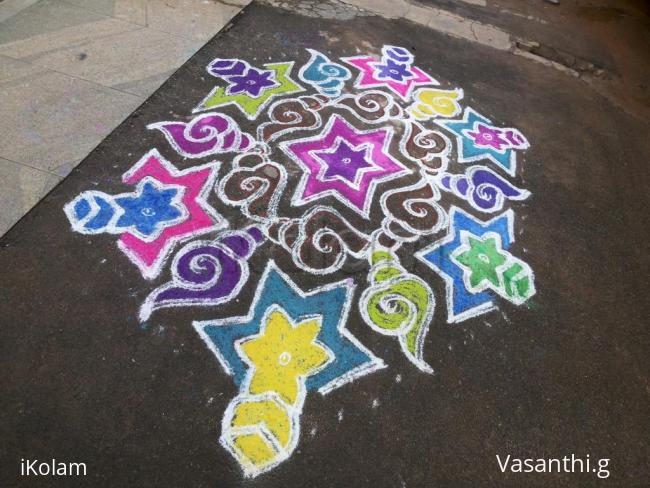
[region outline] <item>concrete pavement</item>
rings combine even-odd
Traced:
[[[647,177],[643,156],[650,150],[647,124],[637,115],[643,106],[615,103],[582,74],[490,45],[482,35],[472,39],[398,18],[388,19],[340,2],[285,2],[249,5],[231,28],[211,40],[96,148],[69,176],[0,241],[3,294],[0,304],[0,390],[1,482],[9,486],[30,486],[36,479],[20,476],[20,458],[88,463],[86,478],[38,478],[43,486],[303,486],[318,487],[541,486],[643,486],[648,477],[648,351],[646,283]],[[583,461],[573,472],[525,473],[500,468],[496,457],[547,459],[572,455]],[[483,33],[495,28],[515,38],[505,26],[485,22]]]

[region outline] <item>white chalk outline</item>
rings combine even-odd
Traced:
[[[424,359],[424,342],[433,318],[436,302],[432,289],[423,279],[402,267],[398,258],[394,252],[386,248],[372,250],[386,253],[393,257],[393,261],[381,260],[373,265],[368,274],[367,279],[370,284],[361,295],[358,302],[358,308],[363,319],[370,328],[379,333],[386,336],[397,336],[402,351],[409,361],[424,373],[433,374],[434,370]],[[403,323],[398,329],[392,330],[382,328],[373,322],[368,312],[368,303],[371,296],[379,292],[390,290],[392,286],[405,279],[417,281],[426,291],[428,296],[427,311],[421,328],[416,338],[415,353],[409,351],[406,341],[406,336],[413,327],[414,323]],[[385,266],[390,266],[400,270],[402,274],[381,282],[376,281],[375,275]],[[389,294],[384,297],[384,301],[396,299],[402,303],[406,302],[409,306],[409,310],[415,318],[413,304],[400,294]]]
[[[281,245],[291,253],[293,263],[299,268],[312,274],[319,275],[323,275],[330,274],[338,270],[342,267],[348,256],[351,256],[357,259],[364,259],[368,250],[371,246],[371,237],[359,230],[346,219],[334,208],[322,205],[317,205],[313,207],[299,219],[298,233],[292,246],[288,247],[284,242],[284,234],[292,222],[290,221],[284,224],[280,228],[281,235],[279,235],[282,240]],[[302,261],[300,254],[300,249],[304,242],[308,240],[308,236],[305,231],[305,226],[310,220],[312,215],[321,211],[326,211],[334,214],[347,224],[347,225],[356,236],[368,242],[361,251],[356,252],[350,249],[340,235],[332,229],[328,227],[324,227],[313,234],[311,241],[312,245],[321,252],[325,252],[316,244],[323,235],[333,235],[339,242],[343,251],[338,256],[334,264],[326,268],[320,269],[312,268]]]
[[[177,185],[164,184],[150,175],[139,181],[134,191],[113,195],[94,190],[84,191],[64,206],[64,210],[74,231],[84,234],[109,234],[118,235],[128,232],[146,242],[154,242],[166,228],[187,220],[189,213],[182,201],[184,195],[185,187]],[[142,234],[134,225],[126,226],[118,226],[117,223],[126,211],[115,200],[121,198],[134,198],[141,197],[145,184],[152,184],[158,192],[170,189],[177,190],[170,204],[182,214],[173,220],[161,221],[156,226],[155,232],[149,235]],[[88,229],[83,226],[96,217],[101,207],[95,202],[98,195],[103,200],[107,202],[114,212],[105,226],[97,229]],[[89,204],[91,211],[81,219],[76,218],[75,207],[79,201],[84,201]],[[92,199],[86,198],[92,195]]]
[[[413,101],[405,110],[410,116],[417,120],[422,122],[436,118],[450,118],[458,116],[463,110],[463,109],[459,101],[464,99],[464,90],[461,88],[445,89],[438,87],[434,88],[420,88],[414,91],[412,98]],[[430,90],[450,94],[454,93],[458,96],[455,98],[448,97],[456,107],[453,113],[449,115],[444,115],[437,112],[434,114],[427,114],[416,107],[420,105],[429,106],[436,106],[423,102],[419,97],[421,93]],[[423,116],[417,116],[416,111],[425,115]],[[445,98],[443,95],[439,97],[435,97],[434,99]]]
[[[474,165],[467,168],[464,174],[457,174],[441,173],[431,178],[433,182],[440,190],[450,193],[467,202],[476,210],[485,213],[493,213],[502,210],[506,200],[511,201],[522,201],[528,198],[533,194],[529,191],[518,187],[513,184],[485,165]],[[521,193],[519,196],[512,197],[506,196],[497,186],[487,183],[483,183],[477,186],[473,183],[472,178],[475,172],[480,170],[483,170],[493,174],[497,178],[505,182]],[[477,204],[472,196],[473,191],[481,192],[485,187],[494,188],[498,191],[495,198],[495,202],[493,207],[488,209],[481,207]],[[466,194],[462,194],[457,188],[458,182],[465,179],[468,187]],[[445,177],[449,177],[449,188],[445,187],[440,181]]]
[[[347,142],[344,138],[337,136],[333,147],[323,150],[312,150],[308,153],[322,165],[317,177],[321,181],[340,181],[360,192],[360,185],[364,174],[383,168],[378,166],[372,161],[371,156],[373,146],[369,141],[355,146]],[[339,149],[342,143],[343,143],[354,151],[359,152],[360,148],[364,148],[364,160],[370,163],[369,167],[360,168],[355,175],[355,180],[351,182],[340,175],[336,175],[332,177],[326,177],[325,174],[329,168],[327,162],[322,159],[317,153],[335,154]]]
[[[264,142],[267,144],[278,138],[296,131],[315,129],[321,127],[322,123],[322,119],[318,110],[310,108],[300,97],[290,98],[275,101],[267,108],[267,115],[268,121],[261,124],[257,127],[257,137],[259,141],[263,141],[263,129],[267,126],[275,124],[283,124],[271,115],[276,106],[289,101],[298,101],[307,111],[312,112],[316,119],[315,123],[310,126],[288,127],[274,133]],[[325,106],[326,102],[323,102],[323,106]]]
[[[380,205],[385,216],[381,223],[381,228],[385,234],[400,244],[416,241],[422,236],[434,234],[440,231],[442,228],[447,226],[448,219],[446,210],[437,202],[440,200],[440,193],[437,188],[425,179],[422,179],[410,185],[404,187],[391,189],[382,194],[380,200]],[[410,215],[418,215],[417,212],[412,211],[411,205],[416,202],[423,202],[431,206],[437,213],[439,218],[438,222],[434,228],[425,230],[416,229],[409,224],[408,221],[398,218],[390,211],[387,204],[387,200],[391,195],[421,188],[428,185],[432,190],[433,195],[430,199],[424,198],[409,198],[404,201],[403,207]],[[395,222],[413,235],[413,237],[404,237],[394,234],[390,229],[390,223]]]
[[[431,80],[429,81],[413,81],[407,88],[405,95],[402,95],[393,88],[388,82],[383,80],[379,83],[373,82],[373,85],[365,85],[365,87],[385,87],[392,93],[400,97],[403,101],[408,102],[411,98],[415,87],[428,85],[439,86],[440,84],[438,80],[417,66],[412,65],[416,58],[409,52],[413,58],[411,62],[411,68],[416,68]],[[361,89],[365,88],[361,84],[366,72],[351,62],[362,59],[366,61],[369,57],[374,59],[369,63],[377,64],[383,59],[367,54],[338,58],[343,62],[351,66],[359,72],[352,86],[356,89]],[[385,45],[381,48],[383,53],[385,47],[398,47],[400,46]],[[372,74],[377,80],[376,72]],[[401,48],[407,51],[409,50],[405,48]],[[399,82],[391,79],[395,83]]]
[[[473,293],[477,294],[488,290],[496,293],[503,298],[516,305],[521,305],[537,293],[534,284],[535,279],[533,270],[527,263],[514,256],[510,252],[503,248],[501,236],[497,233],[493,232],[489,232],[485,233],[481,236],[477,236],[465,230],[461,230],[460,235],[461,245],[449,255],[456,262],[463,271],[463,281],[467,290]],[[503,264],[495,268],[499,281],[499,287],[495,287],[491,282],[484,280],[477,286],[473,287],[470,282],[471,273],[466,266],[459,262],[457,258],[461,254],[470,250],[469,237],[473,237],[483,241],[486,238],[492,238],[496,239],[500,253],[505,254],[507,259]],[[530,279],[530,286],[531,292],[529,296],[524,298],[517,295],[513,297],[508,296],[505,292],[505,286],[503,273],[514,264],[521,266],[523,270],[517,275],[528,275]]]
[[[163,308],[186,306],[213,306],[226,303],[236,297],[247,282],[250,274],[248,259],[262,243],[258,243],[251,235],[244,230],[222,231],[214,240],[199,240],[190,242],[181,248],[175,255],[170,266],[172,277],[170,281],[152,291],[141,305],[139,315],[140,322],[145,322],[152,314],[156,310]],[[204,253],[194,258],[209,259],[214,264],[217,271],[208,283],[195,284],[180,277],[178,273],[178,262],[189,252],[200,247],[217,247],[231,258],[239,263],[241,271],[241,278],[231,292],[226,296],[211,300],[201,299],[183,299],[167,300],[160,304],[156,304],[155,298],[168,289],[180,287],[197,290],[205,290],[216,284],[221,277],[221,265],[217,258],[207,257]],[[223,243],[224,239],[231,236],[242,237],[250,243],[250,253],[244,257],[238,255],[231,249]]]
[[[272,161],[265,157],[262,162],[252,167],[246,166],[241,166],[240,162],[243,157],[248,156],[248,154],[244,154],[235,158],[231,169],[221,180],[215,189],[219,199],[227,205],[240,208],[243,214],[248,218],[257,222],[266,223],[277,221],[277,207],[286,187],[287,181],[287,172],[284,166]],[[280,174],[280,180],[267,206],[268,216],[267,218],[257,216],[251,213],[249,209],[250,203],[257,199],[267,191],[269,185],[267,180],[251,174],[251,176],[242,181],[242,185],[246,184],[250,184],[254,181],[260,181],[262,185],[259,190],[245,199],[240,201],[234,201],[228,198],[225,192],[225,187],[230,179],[236,172],[249,170],[252,172],[265,165],[270,165],[276,168]]]
[[[227,88],[220,85],[214,87],[192,111],[192,113],[198,113],[230,105],[235,106],[243,116],[250,120],[256,120],[259,115],[268,104],[277,97],[282,97],[304,92],[307,90],[290,76],[296,61],[287,61],[283,62],[267,63],[263,65],[265,69],[274,71],[274,79],[278,72],[273,68],[278,65],[288,65],[284,76],[292,83],[296,85],[299,89],[295,91],[271,94],[268,99],[261,103],[257,108],[255,113],[250,115],[244,110],[236,100],[233,100],[210,107],[204,107],[206,101],[213,97],[216,92],[219,88],[224,88],[224,96],[237,96],[242,94],[230,95],[226,93]],[[263,91],[258,97],[249,97],[255,99],[262,95]],[[237,58],[232,58],[240,61],[247,62]],[[220,76],[218,78],[224,78]]]
[[[342,109],[355,116],[358,121],[369,124],[381,124],[387,122],[405,122],[404,110],[391,93],[382,90],[374,89],[367,89],[357,93],[343,95],[327,104],[338,109]],[[388,98],[388,103],[385,108],[382,117],[373,120],[364,117],[347,104],[340,103],[345,100],[352,100],[356,106],[363,110],[368,110],[359,104],[361,98],[368,95],[380,95]],[[392,116],[389,112],[396,106],[399,111],[398,115]],[[370,98],[369,100],[376,106],[381,105]]]
[[[299,418],[302,412],[307,392],[306,384],[307,378],[316,374],[324,369],[335,360],[335,355],[326,345],[315,339],[314,343],[323,348],[327,354],[328,359],[308,375],[298,377],[298,389],[296,400],[293,404],[289,404],[280,397],[275,391],[271,390],[258,394],[250,394],[250,384],[255,374],[256,368],[243,351],[241,345],[251,340],[263,337],[268,326],[270,317],[273,313],[279,312],[287,319],[293,330],[299,324],[309,321],[317,321],[319,325],[319,333],[322,328],[322,316],[318,315],[302,317],[300,322],[296,321],[278,304],[272,304],[264,313],[262,318],[259,333],[235,340],[234,348],[244,363],[248,366],[246,375],[240,386],[240,394],[227,407],[222,422],[222,434],[220,440],[221,445],[231,452],[238,462],[246,457],[236,448],[234,441],[238,434],[257,434],[269,444],[279,455],[271,462],[260,466],[256,466],[250,463],[240,463],[246,477],[254,477],[275,467],[290,457],[298,444],[300,429]],[[287,417],[291,418],[290,438],[286,447],[281,446],[267,427],[261,422],[253,426],[240,426],[232,428],[231,424],[235,413],[235,407],[241,403],[254,401],[260,398],[279,404],[287,413]]]
[[[421,175],[424,180],[430,180],[433,176],[431,172],[434,169],[429,169],[421,163],[422,159],[411,156],[406,147],[407,143],[410,138],[415,126],[420,127],[420,134],[414,138],[418,140],[427,134],[427,132],[433,132],[442,137],[445,143],[445,149],[441,152],[428,154],[423,160],[430,161],[437,158],[441,158],[442,162],[441,166],[435,171],[444,172],[448,168],[451,152],[453,146],[449,137],[442,132],[426,128],[419,122],[413,119],[405,119],[405,130],[403,135],[399,142],[400,151],[403,156],[417,164]],[[427,146],[416,143],[420,147],[427,148]]]
[[[295,406],[287,404],[275,392],[267,392],[263,394],[254,395],[243,393],[238,394],[228,405],[224,413],[221,424],[222,432],[219,439],[220,444],[233,456],[241,468],[245,477],[253,478],[276,467],[289,458],[297,446],[299,440],[300,430],[299,416],[302,412],[302,405],[300,405],[300,411],[296,411]],[[242,403],[262,402],[269,401],[278,405],[287,412],[287,416],[290,420],[290,437],[286,447],[281,446],[276,438],[264,422],[248,426],[232,426],[235,414],[235,409]],[[271,462],[257,467],[253,463],[241,462],[247,457],[236,447],[235,440],[242,435],[258,435],[278,455]]]

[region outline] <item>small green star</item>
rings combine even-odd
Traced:
[[[496,287],[500,286],[497,268],[505,263],[507,259],[504,255],[500,253],[501,249],[495,237],[488,237],[484,239],[469,236],[468,239],[470,249],[454,257],[457,262],[470,270],[470,285],[474,289],[486,279]]]
[[[269,63],[264,65],[265,69],[273,71],[275,79],[279,84],[274,87],[264,89],[258,96],[253,97],[246,93],[228,94],[226,87],[221,86],[214,88],[207,98],[193,111],[198,112],[216,108],[232,104],[236,105],[250,120],[254,120],[264,107],[276,96],[291,94],[304,91],[304,89],[290,78],[290,74],[293,66],[293,62],[286,62],[282,63]]]

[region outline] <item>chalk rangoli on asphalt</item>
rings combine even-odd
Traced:
[[[83,192],[63,207],[75,233],[116,235],[118,247],[147,280],[157,280],[139,309],[140,322],[152,321],[176,308],[209,311],[215,318],[194,322],[194,328],[240,391],[224,408],[220,441],[248,476],[256,476],[291,458],[301,438],[301,414],[310,394],[324,395],[387,366],[358,337],[374,332],[393,337],[404,358],[423,373],[432,373],[434,360],[426,351],[442,322],[461,322],[503,307],[522,306],[535,294],[535,276],[515,242],[515,207],[531,194],[515,181],[517,161],[530,144],[520,131],[497,123],[465,104],[466,95],[460,87],[445,86],[416,65],[413,54],[405,48],[386,45],[379,54],[338,58],[309,48],[302,59],[259,64],[240,59],[215,58],[205,69],[216,85],[185,117],[147,124],[156,145],[122,176],[125,190],[114,196],[95,189]],[[246,316],[228,316],[221,308],[238,300],[248,307]],[[297,285],[311,275],[318,286]],[[251,267],[262,261],[263,270]]]

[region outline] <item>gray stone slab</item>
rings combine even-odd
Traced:
[[[2,116],[0,120],[0,157],[30,165],[45,170],[50,170],[69,162],[81,159],[94,147],[134,109],[141,103],[141,98],[51,71],[45,71],[32,76],[0,83],[0,104]]]
[[[100,15],[57,0],[42,0],[10,17],[0,24],[0,44],[18,40],[74,26],[81,25],[102,19]]]
[[[61,180],[60,177],[0,158],[0,209],[0,235],[2,235]]]
[[[234,15],[240,11],[240,7],[217,2],[200,0],[147,0],[147,22],[149,27],[200,41],[207,41],[226,25]],[[249,2],[240,2],[245,5]]]
[[[113,86],[114,88],[123,91],[146,97],[150,95],[164,83],[173,73],[176,69],[176,67],[159,74],[156,74],[140,80],[122,83]]]
[[[19,60],[12,59],[6,56],[0,55],[0,84],[16,80],[36,74],[45,70],[43,67]]]
[[[128,31],[140,29],[138,25],[106,17],[99,17],[98,19],[78,26],[66,27],[56,31],[45,32],[15,41],[0,44],[0,53],[13,58],[29,60],[36,60],[40,57],[66,49],[75,47],[92,40],[98,40],[108,36]]]
[[[182,64],[200,47],[197,42],[174,36],[154,29],[141,28],[137,30],[124,32],[86,41],[69,48],[31,54],[27,59],[32,62],[75,77],[91,81],[106,86],[112,86],[139,81],[154,76],[166,73]]]
[[[147,0],[65,0],[66,2],[91,11],[142,25],[146,25],[146,10]]]
[[[20,12],[38,2],[40,0],[2,0],[0,3],[0,22],[12,17]]]

